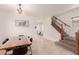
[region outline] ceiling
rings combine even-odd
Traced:
[[[43,16],[47,17],[55,15],[59,15],[65,12],[74,8],[78,7],[79,5],[75,4],[22,4],[22,8],[24,13],[29,16],[40,16],[45,17]],[[16,13],[16,9],[18,8],[18,4],[14,5],[16,4],[0,4],[0,12],[7,12],[12,13]]]

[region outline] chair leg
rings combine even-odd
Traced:
[[[30,45],[31,54],[29,55],[32,55],[32,49]]]
[[[26,54],[31,55],[32,55],[32,50],[31,46],[27,46],[30,48],[28,48],[28,52],[31,52]]]
[[[7,55],[7,53],[4,54]]]
[[[7,55],[7,51],[6,51],[4,55]]]

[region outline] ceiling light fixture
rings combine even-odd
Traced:
[[[18,4],[18,6],[19,6],[17,10],[20,15],[23,11],[21,5],[22,7],[22,4]]]

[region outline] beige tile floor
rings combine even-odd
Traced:
[[[33,55],[74,55],[74,53],[72,53],[72,52],[65,49],[64,48],[57,45],[53,42],[53,41],[42,38],[38,38],[40,39],[33,40],[32,49],[33,53],[32,51]]]
[[[55,44],[53,41],[45,39],[46,38],[38,37],[36,40],[36,37],[33,41],[32,46],[32,54],[35,55],[74,55],[74,53],[72,53],[72,52],[65,49]],[[6,51],[0,51],[0,53],[2,56],[5,52]],[[39,39],[38,40],[38,38],[39,38]]]

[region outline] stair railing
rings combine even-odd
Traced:
[[[52,24],[56,30],[60,33],[61,33],[61,24],[54,19],[56,18],[52,18]]]
[[[54,16],[53,17],[54,19],[60,23],[64,24],[65,26],[72,27],[61,20]]]
[[[71,29],[69,25],[59,19],[61,20],[54,16],[52,17],[52,22],[60,28],[59,30],[60,30],[61,40],[64,40],[64,36],[65,36],[66,32],[69,34],[69,31],[72,31],[70,30]],[[70,28],[70,29],[69,28]]]

